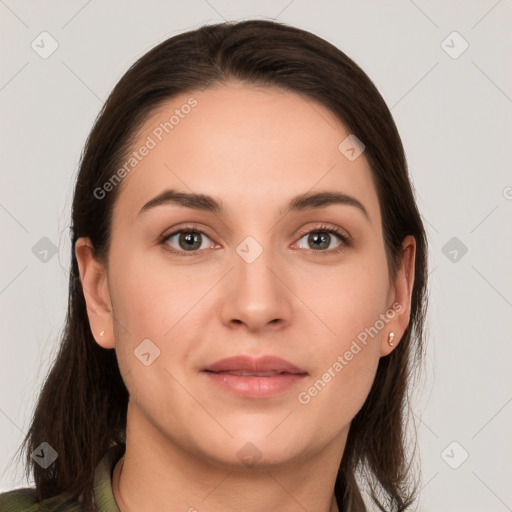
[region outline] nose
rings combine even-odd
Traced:
[[[247,245],[242,244],[238,247],[233,259],[233,267],[226,278],[223,291],[222,316],[223,322],[231,328],[244,328],[251,332],[260,332],[266,330],[278,330],[289,324],[291,316],[292,306],[291,299],[293,295],[290,289],[290,274],[284,270],[285,262],[275,257],[270,249],[260,250],[249,241]],[[259,253],[254,260],[255,250]]]

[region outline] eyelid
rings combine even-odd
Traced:
[[[320,224],[313,227],[308,227],[301,229],[299,235],[300,238],[309,233],[319,231],[324,231],[333,232],[339,236],[344,242],[348,243],[350,236],[348,232],[342,228],[333,224],[326,223],[322,221]]]
[[[187,223],[174,228],[173,228],[168,232],[166,231],[160,238],[161,240],[165,240],[174,235],[183,231],[197,232],[205,235],[211,238],[213,237],[207,233],[206,229],[204,229],[197,224],[193,223]]]

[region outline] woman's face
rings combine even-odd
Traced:
[[[111,246],[106,268],[86,256],[87,246],[79,241],[77,251],[92,330],[101,346],[115,349],[123,378],[130,394],[128,425],[141,436],[151,436],[200,458],[229,465],[297,462],[328,448],[341,455],[350,423],[369,393],[380,358],[392,350],[387,341],[390,330],[398,341],[407,327],[415,240],[408,240],[404,265],[393,282],[389,278],[378,198],[367,159],[338,120],[324,106],[291,92],[231,83],[171,99],[146,121],[132,147],[135,152],[122,163],[125,170],[95,194],[99,197],[120,186],[113,213]],[[306,198],[320,193],[331,193],[331,200]]]

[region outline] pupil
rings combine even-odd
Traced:
[[[193,234],[189,233],[183,236],[182,234],[182,239],[184,238],[185,239],[185,243],[187,248],[197,248],[200,246],[200,242],[199,245],[197,242],[198,234]],[[194,239],[195,237],[196,241],[195,243]]]
[[[314,241],[316,246],[315,250],[319,248],[324,248],[328,247],[329,243],[325,243],[325,241],[329,239],[327,238],[331,235],[315,233],[310,236],[311,241]],[[320,244],[324,244],[320,247],[320,245],[316,245],[316,241],[320,241]]]

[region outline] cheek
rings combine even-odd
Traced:
[[[363,405],[368,395],[373,383],[379,359],[378,352],[370,346],[365,347],[361,345],[361,352],[353,356],[352,360],[346,362],[338,376],[331,381],[333,385],[329,390],[330,396],[326,396],[326,401],[329,405],[331,413],[334,417],[340,418],[342,423],[347,420],[351,421]]]
[[[146,417],[166,435],[172,432],[176,435],[185,436],[187,425],[194,421],[189,393],[178,383],[183,381],[183,377],[179,375],[167,364],[163,357],[158,358],[148,366],[144,366],[131,354],[122,349],[118,356],[118,360],[121,374],[130,397],[130,401],[137,411]]]
[[[111,272],[111,293],[115,319],[114,325],[119,364],[124,367],[125,374],[135,369],[134,375],[147,371],[149,381],[136,383],[144,388],[157,389],[158,385],[166,385],[169,375],[165,375],[164,382],[151,381],[154,368],[161,366],[174,374],[182,382],[189,361],[193,354],[194,344],[190,341],[194,334],[204,332],[205,313],[204,306],[206,302],[201,300],[219,279],[210,267],[204,266],[204,271],[196,268],[193,272],[185,267],[173,268],[162,257],[156,262],[145,256],[132,254]],[[145,367],[136,356],[150,351],[150,359],[157,355],[150,367]]]
[[[122,259],[122,263],[113,268],[111,274],[111,291],[117,319],[133,337],[147,337],[162,340],[168,337],[169,332],[174,326],[200,298],[200,293],[203,289],[200,276],[195,275],[191,276],[188,271],[169,271],[169,268],[142,254],[133,253]]]
[[[315,424],[315,418],[324,418],[324,424],[330,427],[324,432],[335,431],[348,425],[362,406],[367,397],[373,383],[379,360],[379,334],[372,338],[364,330],[360,331],[366,336],[349,335],[350,331],[355,333],[359,330],[353,325],[349,325],[335,341],[316,348],[322,352],[322,356],[312,369],[311,376],[306,385],[302,388],[297,396],[299,406],[307,417]],[[364,321],[358,319],[355,323],[363,325]]]
[[[385,313],[390,286],[387,270],[387,264],[383,248],[376,247],[371,251],[361,251],[354,253],[338,266],[326,268],[318,267],[311,267],[304,271],[302,278],[297,281],[298,294],[323,323],[324,329],[319,321],[319,327],[318,332],[324,331],[325,340],[331,340],[329,344],[333,350],[340,350],[347,342],[356,337],[359,333],[372,326],[379,320],[381,314]]]
[[[385,255],[383,250],[375,249],[368,257],[362,255],[341,266],[327,275],[310,275],[308,283],[322,283],[320,288],[310,287],[303,289],[304,295],[310,298],[311,309],[317,312],[324,326],[319,323],[318,332],[323,334],[317,338],[311,351],[311,360],[316,361],[308,387],[301,390],[303,394],[297,398],[299,402],[316,413],[333,419],[333,425],[338,425],[350,420],[362,406],[371,388],[380,357],[380,345],[381,337],[386,335],[387,322],[393,317],[385,311],[389,285]]]

